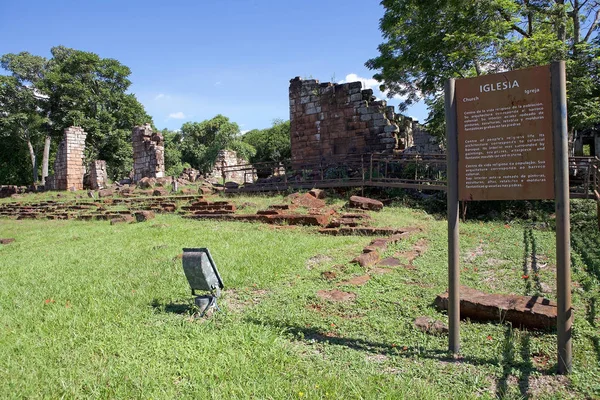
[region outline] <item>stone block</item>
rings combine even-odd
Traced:
[[[349,207],[377,211],[383,209],[383,203],[377,200],[359,196],[352,196],[349,200]]]
[[[557,318],[557,307],[556,303],[542,297],[499,294],[489,294],[464,286],[460,286],[460,312],[461,318],[468,318],[479,321],[511,322],[513,326],[523,327],[533,329],[546,329],[555,327]],[[448,292],[436,296],[435,303],[439,309],[448,310]]]

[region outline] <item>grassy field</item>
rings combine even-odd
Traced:
[[[573,253],[575,325],[574,330],[574,371],[568,378],[556,375],[556,334],[516,329],[505,324],[462,321],[462,356],[455,359],[447,354],[447,337],[421,333],[413,324],[417,316],[427,315],[446,322],[447,316],[433,308],[434,297],[446,290],[446,222],[424,212],[398,206],[373,214],[376,226],[421,227],[421,231],[388,249],[386,255],[403,258],[418,246],[422,254],[409,265],[392,268],[366,270],[350,262],[373,238],[321,236],[314,228],[270,226],[250,223],[185,220],[173,215],[160,215],[146,223],[111,225],[107,222],[0,220],[0,238],[16,238],[15,242],[0,247],[0,398],[250,398],[265,399],[366,398],[600,398],[600,316],[597,311],[600,271],[600,237],[585,203],[574,204]],[[543,224],[470,221],[461,225],[461,283],[481,290],[503,293],[540,294],[555,300],[555,233]],[[182,247],[209,247],[227,287],[219,303],[221,310],[208,319],[195,319],[192,296],[182,270],[180,255]],[[355,301],[335,303],[316,296],[319,291],[333,289],[354,293]],[[281,198],[234,197],[237,204],[281,202]],[[348,282],[351,278],[368,275],[370,279],[360,286]]]

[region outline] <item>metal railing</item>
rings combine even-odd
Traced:
[[[433,190],[445,190],[446,186],[445,180],[446,162],[445,155],[435,154],[416,154],[396,156],[389,156],[377,154],[361,154],[357,155],[337,156],[325,158],[302,159],[288,160],[277,163],[244,164],[229,166],[225,166],[222,170],[223,179],[227,180],[228,176],[243,176],[244,185],[234,191],[258,191],[281,190],[287,188],[306,188],[363,187],[367,186],[409,188]]]
[[[351,187],[379,187],[406,188],[422,190],[446,190],[446,154],[404,154],[394,155],[368,154],[357,155],[333,156],[325,158],[314,158],[287,160],[280,162],[232,165],[222,167],[223,184],[233,175],[244,178],[236,180],[246,182],[238,188],[227,188],[232,192],[245,192],[278,191],[289,189]],[[570,192],[572,198],[595,199],[600,202],[600,159],[596,157],[569,157]]]

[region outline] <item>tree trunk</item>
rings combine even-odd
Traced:
[[[573,25],[573,49],[576,54],[577,50],[577,45],[579,44],[581,36],[581,28],[580,21],[579,16],[580,18],[579,10],[580,12],[580,7],[579,0],[574,0],[573,3],[572,17]]]
[[[566,25],[565,4],[565,0],[557,0],[556,2],[558,6],[557,25],[558,23],[557,30],[557,37],[560,42],[565,43],[566,39]]]
[[[34,150],[30,140],[27,140],[27,143],[30,155],[32,165],[33,173],[33,184],[36,184],[38,180],[38,174],[37,167],[38,167],[36,158]]]
[[[575,150],[574,146],[575,136],[575,131],[572,127],[568,127],[568,156],[575,156]]]
[[[42,179],[41,183],[45,186],[45,182],[48,175],[49,151],[50,152],[51,137],[48,134],[45,138],[42,165]]]

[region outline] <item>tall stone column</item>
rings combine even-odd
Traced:
[[[54,181],[52,187],[56,190],[83,190],[83,179],[85,172],[84,162],[83,164],[85,145],[85,141],[87,134],[82,128],[73,126],[65,129],[63,138],[59,145],[54,165]]]
[[[164,155],[164,140],[162,136],[159,132],[153,132],[150,124],[134,127],[132,135],[134,167],[134,183],[145,177],[154,178],[161,178],[165,176]]]

